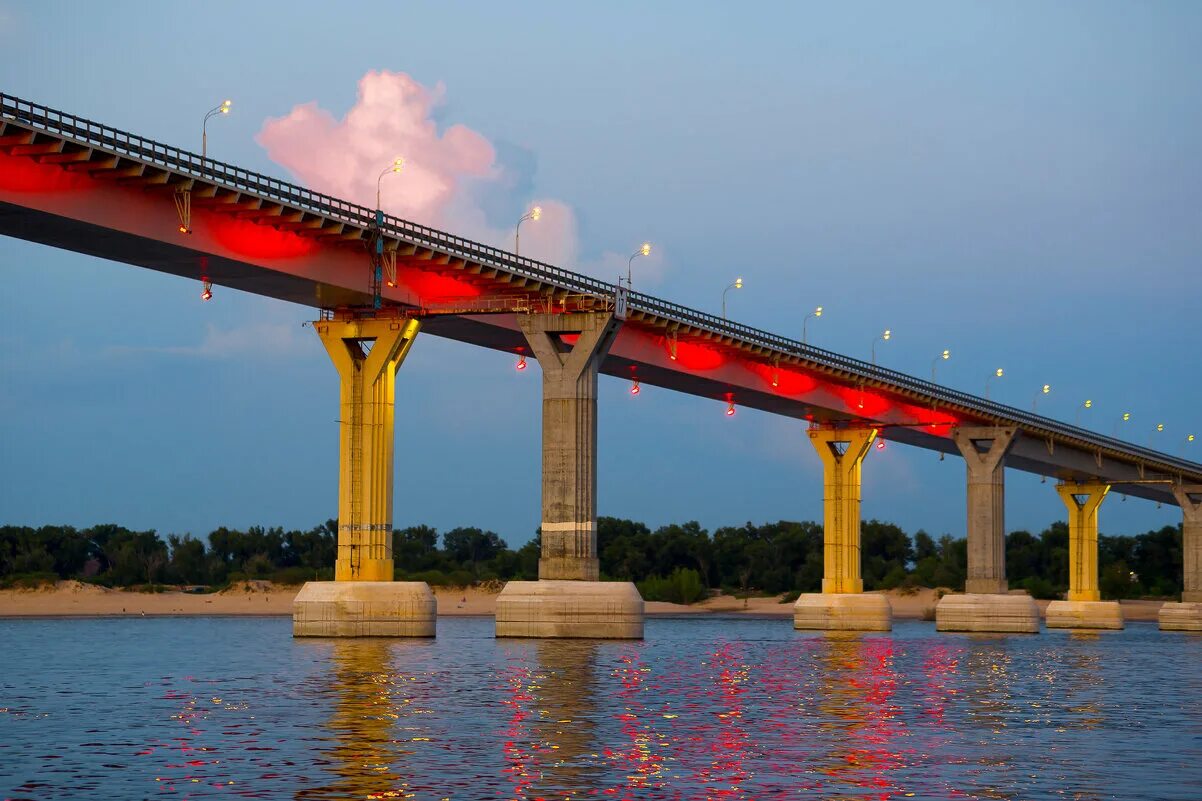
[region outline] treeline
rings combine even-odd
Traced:
[[[306,531],[253,527],[243,531],[219,527],[204,540],[172,534],[164,539],[153,530],[135,531],[111,524],[82,529],[64,526],[0,527],[0,581],[6,585],[72,578],[120,587],[168,585],[222,586],[236,580],[267,579],[283,583],[333,579],[338,522],[332,520]],[[714,587],[730,592],[772,594],[820,591],[823,570],[822,526],[812,522],[782,522],[705,530],[696,522],[663,526],[653,531],[640,522],[604,517],[597,522],[602,577],[635,581],[647,600],[696,601]],[[494,532],[477,528],[458,528],[441,533],[425,525],[394,531],[395,578],[461,587],[482,582],[538,578],[539,537],[514,551]],[[944,535],[936,539],[920,529],[912,537],[896,525],[870,520],[861,525],[862,572],[866,590],[926,586],[963,590],[967,563],[967,541]],[[1180,593],[1182,574],[1181,529],[1170,526],[1135,536],[1099,537],[1100,586],[1106,598],[1167,597]],[[1012,588],[1022,588],[1039,598],[1058,598],[1068,587],[1068,530],[1058,521],[1037,535],[1024,531],[1011,532],[1006,541],[1007,574]]]

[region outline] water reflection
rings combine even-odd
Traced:
[[[891,774],[903,763],[895,741],[902,732],[896,719],[898,710],[892,699],[898,682],[893,666],[894,644],[890,638],[831,632],[822,637],[816,655],[821,671],[819,711],[826,718],[819,725],[829,736],[830,751],[818,764],[826,779],[823,795],[833,799],[856,798],[887,798],[899,790]]]
[[[329,681],[333,712],[325,727],[329,733],[317,764],[333,778],[328,784],[300,789],[293,794],[295,799],[339,799],[356,798],[377,799],[411,797],[412,776],[423,767],[414,757],[418,744],[430,741],[418,716],[422,711],[420,699],[413,695],[416,677],[399,668],[393,661],[393,649],[423,648],[423,643],[373,639],[332,641],[330,657],[332,675]]]

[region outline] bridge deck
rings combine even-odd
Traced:
[[[367,244],[378,234],[397,263],[397,287],[383,289],[384,313],[423,314],[428,333],[514,353],[525,352],[514,314],[548,306],[568,310],[612,304],[616,288],[595,279],[384,214],[379,227],[374,210],[0,93],[0,234],[196,279],[205,274],[218,284],[323,309],[370,304]],[[1066,480],[1102,480],[1121,485],[1125,493],[1174,504],[1170,483],[1202,484],[1202,465],[962,392],[643,294],[629,293],[627,324],[602,368],[604,373],[799,419],[881,425],[887,439],[954,454],[949,432],[954,425],[1015,425],[1022,433],[1006,465]],[[180,234],[173,195],[187,191],[195,223],[192,235]]]

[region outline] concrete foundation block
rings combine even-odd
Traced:
[[[884,595],[872,593],[809,593],[800,595],[794,607],[794,628],[800,630],[846,631],[891,631],[892,611],[888,600]]]
[[[1040,629],[1039,610],[1034,600],[1028,595],[987,593],[946,594],[936,605],[936,631],[954,632],[1038,633]]]
[[[495,631],[497,637],[554,638],[642,639],[644,632],[644,603],[633,582],[615,582],[555,580],[509,581],[497,598]]]
[[[1179,631],[1202,632],[1202,603],[1196,602],[1172,602],[1163,604],[1158,614],[1160,630],[1169,631]]]
[[[1119,630],[1125,626],[1119,602],[1085,601],[1053,601],[1048,605],[1045,614],[1047,628],[1074,629],[1100,629]]]
[[[426,582],[368,581],[326,581],[306,583],[293,600],[293,637],[434,637],[436,630],[436,600]]]

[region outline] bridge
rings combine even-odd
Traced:
[[[1055,478],[1070,524],[1070,591],[1048,609],[1048,626],[1114,628],[1123,625],[1118,605],[1099,600],[1096,514],[1110,488],[1183,509],[1184,595],[1161,610],[1161,627],[1202,630],[1202,465],[988,400],[417,224],[9,95],[0,94],[0,234],[190,278],[204,287],[226,286],[319,309],[314,326],[342,378],[338,557],[335,582],[310,582],[298,597],[293,630],[299,635],[434,634],[433,598],[426,586],[394,581],[391,548],[394,377],[419,331],[511,353],[520,365],[537,358],[543,373],[542,555],[538,582],[510,582],[498,601],[498,636],[642,636],[642,602],[632,585],[596,581],[596,386],[599,373],[658,387],[802,420],[824,465],[824,592],[801,595],[794,614],[797,628],[888,629],[888,600],[862,591],[859,560],[860,473],[864,457],[877,437],[965,458],[967,477],[968,580],[965,594],[945,596],[936,613],[940,630],[1038,631],[1038,613],[1030,597],[1007,594],[1004,551],[1004,468]]]

